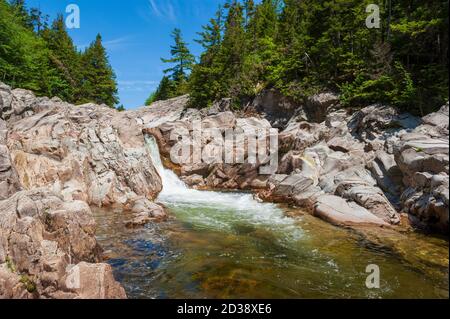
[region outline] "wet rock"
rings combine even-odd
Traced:
[[[148,224],[153,221],[153,220],[149,213],[143,212],[142,213],[134,214],[133,218],[125,223],[125,226],[130,229],[139,228],[144,226]]]
[[[194,175],[190,175],[188,176],[182,177],[183,182],[184,182],[188,185],[194,187],[203,187],[205,186],[205,182],[203,176],[195,174]]]
[[[131,210],[133,217],[130,221],[126,222],[126,228],[136,228],[141,227],[151,222],[159,221],[163,221],[167,218],[167,214],[163,207],[160,206],[143,198],[136,201],[133,206]]]

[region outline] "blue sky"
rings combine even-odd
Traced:
[[[78,0],[27,0],[28,7],[38,7],[52,19],[59,13],[65,14],[66,5],[76,4],[80,7],[81,24],[80,29],[71,29],[69,33],[78,47],[83,48],[93,41],[97,33],[101,34],[117,77],[120,101],[129,110],[143,105],[150,93],[156,88],[165,68],[159,58],[163,57],[168,58],[172,40],[170,36],[171,31],[176,27],[180,28],[193,53],[197,56],[201,51],[199,45],[192,40],[196,38],[196,32],[201,31],[201,26],[207,23],[213,16],[218,7],[225,0]]]

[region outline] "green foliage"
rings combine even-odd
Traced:
[[[42,31],[42,38],[46,41],[49,52],[48,82],[49,82],[47,90],[49,96],[57,96],[66,101],[74,103],[80,100],[82,93],[80,89],[81,78],[80,57],[78,52],[66,30],[63,16],[59,15],[53,23],[51,28],[47,28]]]
[[[156,100],[169,98],[166,96],[181,95],[187,93],[187,84],[188,76],[192,69],[195,62],[195,57],[190,52],[182,37],[181,30],[177,28],[171,33],[175,43],[171,48],[171,59],[160,59],[165,63],[171,64],[173,66],[163,71],[169,76],[162,79],[166,83],[161,83],[159,92],[156,92]],[[174,88],[171,88],[173,84]]]
[[[0,0],[0,80],[14,86],[19,86],[23,88],[33,90],[44,93],[48,84],[45,80],[45,75],[47,74],[48,58],[49,51],[46,46],[44,41],[35,35],[28,27],[23,24],[22,10],[14,9],[6,1]]]
[[[15,273],[17,271],[15,266],[12,260],[7,256],[6,259],[6,265],[8,269],[9,270],[13,273]]]
[[[37,287],[36,288],[36,283],[27,275],[21,275],[20,278],[20,282],[24,285],[26,290],[30,293],[32,293],[36,291]]]
[[[152,93],[148,99],[146,100],[145,105],[149,105],[156,101],[165,100],[169,99],[178,95],[177,84],[175,81],[166,76],[164,76],[160,82],[160,83],[156,91]]]
[[[0,0],[0,80],[13,87],[18,87],[33,90],[37,95],[50,97],[57,96],[66,101],[78,104],[88,102],[105,103],[112,107],[117,103],[117,91],[114,73],[110,67],[106,53],[102,46],[100,36],[85,53],[78,52],[66,30],[63,18],[60,14],[49,28],[47,21],[49,19],[39,9],[33,8],[28,11],[25,6],[23,0],[14,0],[9,3],[5,0]]]
[[[283,94],[299,102],[308,96],[323,90],[331,90],[341,93],[344,105],[361,106],[376,102],[389,103],[416,114],[424,114],[435,110],[448,100],[448,2],[435,0],[425,2],[380,0],[381,29],[368,29],[365,24],[367,16],[366,7],[374,1],[366,0],[263,0],[258,4],[251,0],[229,0],[226,4],[202,31],[198,41],[204,48],[198,64],[194,66],[189,80],[190,106],[201,108],[210,106],[215,100],[225,97],[232,97],[235,106],[243,105],[264,88],[276,88]]]
[[[156,91],[152,93],[144,104],[149,105],[160,100],[165,100],[177,96],[185,94],[188,92],[188,79],[195,63],[195,57],[190,52],[188,48],[187,43],[183,40],[181,30],[177,28],[171,33],[175,43],[171,47],[171,59],[160,59],[165,63],[171,64],[172,66],[164,71],[165,75],[162,79]],[[214,41],[214,39],[209,39],[209,41]]]
[[[97,35],[96,39],[86,50],[81,58],[82,72],[82,86],[83,96],[80,101],[90,102],[94,102],[98,104],[105,104],[111,107],[118,103],[117,92],[118,92],[114,72],[108,61],[108,59],[106,51],[102,44],[102,39],[100,35]]]
[[[368,76],[360,75],[351,83],[346,83],[341,86],[341,101],[344,106],[352,106],[363,105],[377,102],[384,103],[389,103],[407,111],[409,106],[414,104],[417,95],[417,91],[410,74],[405,69],[400,62],[396,62],[393,71],[388,73],[384,73],[375,78],[368,78]]]

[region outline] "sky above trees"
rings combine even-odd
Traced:
[[[110,58],[111,65],[116,73],[119,90],[120,103],[128,109],[132,109],[143,105],[150,92],[156,89],[163,74],[163,70],[167,68],[160,58],[170,56],[170,47],[173,41],[170,35],[173,29],[177,27],[183,31],[183,35],[193,54],[197,55],[201,53],[201,46],[193,41],[196,36],[196,32],[201,31],[201,26],[206,23],[214,14],[222,0],[137,0],[125,1],[114,0],[108,1],[76,0],[26,0],[27,7],[40,7],[41,11],[49,15],[51,22],[58,13],[64,13],[67,5],[75,3],[80,7],[81,19],[80,29],[69,30],[70,35],[79,49],[85,49],[100,32],[102,36],[104,45]]]

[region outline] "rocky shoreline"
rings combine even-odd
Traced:
[[[305,209],[316,216],[339,226],[364,225],[393,226],[403,223],[428,231],[448,234],[448,189],[449,185],[448,170],[449,147],[448,132],[448,104],[442,107],[440,111],[420,119],[389,106],[374,105],[355,111],[339,108],[339,98],[329,92],[312,97],[305,107],[299,107],[291,117],[285,118],[292,108],[282,101],[274,102],[273,95],[258,98],[255,105],[248,106],[244,112],[236,113],[228,111],[226,100],[219,103],[206,113],[195,110],[187,110],[179,119],[158,124],[151,123],[145,126],[146,133],[154,135],[166,160],[188,185],[201,189],[213,189],[252,190],[263,200],[274,202],[289,203]],[[279,134],[280,161],[277,173],[272,175],[259,175],[259,169],[265,162],[253,165],[245,164],[211,164],[175,165],[169,162],[170,151],[176,142],[170,139],[173,131],[192,131],[192,122],[201,119],[203,127],[220,127],[223,135],[226,128],[237,130],[248,127],[268,129],[285,123]],[[205,138],[202,147],[212,142]],[[261,108],[258,104],[269,105],[268,109]],[[176,104],[177,98],[170,102]]]
[[[35,97],[32,92],[12,88],[0,83],[0,298],[127,298],[124,289],[114,280],[110,266],[102,263],[102,252],[95,239],[95,225],[90,206],[119,208],[133,212],[135,219],[129,222],[130,228],[166,218],[164,208],[153,202],[162,188],[161,179],[152,163],[145,141],[145,135],[153,135],[157,140],[166,163],[178,173],[187,184],[200,189],[252,190],[262,200],[287,203],[303,208],[316,216],[336,225],[354,227],[369,225],[394,228],[404,224],[448,235],[449,144],[448,125],[448,103],[440,111],[420,119],[387,106],[375,105],[356,111],[340,109],[338,97],[330,93],[315,95],[303,106],[294,106],[272,92],[265,92],[241,112],[231,112],[228,100],[221,101],[207,111],[186,109],[188,97],[183,96],[134,111],[118,112],[109,108],[92,104],[74,106],[57,99]],[[182,128],[191,131],[193,120],[202,120],[202,125],[221,129],[250,127],[279,129],[280,161],[277,174],[261,176],[257,171],[261,165],[237,164],[233,165],[217,164],[175,165],[168,160],[171,146],[170,132]]]

